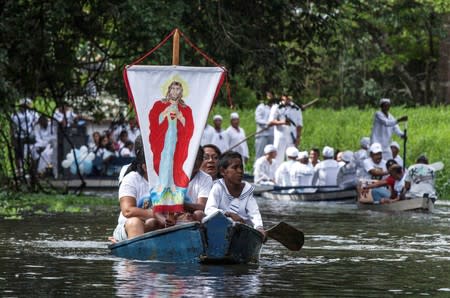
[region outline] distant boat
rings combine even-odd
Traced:
[[[261,196],[267,199],[276,200],[301,201],[350,201],[355,202],[357,198],[357,193],[356,189],[336,189],[332,190],[328,189],[317,189],[309,187],[308,189],[305,188],[303,192],[296,192],[296,188],[292,188],[292,192],[287,189],[282,190],[262,191]]]
[[[433,212],[434,208],[434,199],[430,198],[414,198],[405,200],[395,201],[390,203],[380,204],[366,203],[358,202],[357,204],[359,209],[365,210],[380,211],[390,212],[403,211],[420,211]]]
[[[118,257],[141,260],[152,260],[164,262],[189,263],[194,263],[198,262],[207,263],[237,263],[241,264],[258,262],[263,240],[262,234],[250,226],[232,221],[220,212],[218,212],[206,218],[202,224],[196,222],[192,222],[146,233],[140,236],[113,244],[109,245],[112,254]]]

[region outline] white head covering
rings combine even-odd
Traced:
[[[299,152],[297,159],[300,160],[304,159],[309,157],[309,156],[307,151],[303,151]]]
[[[354,155],[352,151],[345,151],[343,152],[341,157],[342,161],[347,162],[351,162],[353,159]]]
[[[30,98],[22,98],[19,103],[21,105],[31,105],[32,101]]]
[[[386,103],[389,104],[391,104],[391,100],[388,98],[381,98],[379,104],[380,106]]]
[[[396,147],[399,151],[400,149],[400,145],[395,141],[393,141],[390,145],[390,147]]]
[[[230,114],[230,118],[231,120],[235,119],[239,119],[239,117],[238,113],[234,112]]]
[[[323,149],[322,153],[323,157],[329,158],[333,158],[334,156],[334,149],[331,147],[327,146],[326,145]]]
[[[367,149],[369,147],[370,143],[370,138],[368,137],[362,137],[360,141],[361,148],[362,147],[363,147]]]
[[[264,154],[268,154],[272,152],[276,152],[277,151],[275,146],[271,145],[273,144],[269,144],[265,146],[264,149]]]
[[[372,153],[379,153],[383,151],[382,148],[382,146],[378,143],[373,143],[370,147],[369,151]]]
[[[292,157],[296,158],[297,157],[299,152],[297,148],[293,147],[288,147],[286,150],[286,154],[288,157]]]
[[[222,116],[217,114],[215,116],[214,114],[213,121],[218,120],[223,120]]]

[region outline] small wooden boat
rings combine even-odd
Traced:
[[[356,201],[357,197],[357,193],[356,189],[338,189],[332,190],[318,189],[312,192],[286,192],[286,190],[280,190],[266,191],[261,193],[261,196],[268,199],[277,200],[302,201]]]
[[[119,257],[131,259],[144,260],[153,260],[165,262],[188,263],[192,262],[215,263],[237,263],[241,264],[258,262],[263,240],[261,233],[249,226],[244,224],[233,222],[228,218],[224,216],[220,211],[206,218],[201,225],[199,222],[193,222],[146,233],[140,236],[113,244],[109,245],[112,254]]]
[[[433,212],[434,208],[434,200],[431,198],[412,198],[410,199],[396,201],[389,203],[382,204],[378,204],[358,202],[357,204],[359,209],[365,210],[378,211],[390,212],[403,211],[422,211]]]

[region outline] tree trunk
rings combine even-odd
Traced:
[[[438,71],[439,92],[438,96],[439,100],[438,99],[439,103],[450,104],[450,14],[446,14],[443,18],[443,29],[446,35],[440,42],[439,52]]]

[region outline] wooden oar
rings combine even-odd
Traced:
[[[316,103],[320,98],[315,98],[315,99],[303,105],[301,105],[302,110],[303,110]]]
[[[239,142],[228,149],[225,151],[230,151],[241,144],[246,141],[250,138],[264,131],[265,131],[271,127],[272,126],[268,126],[264,128],[251,134]]]
[[[266,231],[268,237],[277,241],[290,250],[295,251],[299,251],[302,247],[304,243],[304,236],[303,232],[288,224],[284,222],[280,222]]]
[[[403,170],[405,170],[406,166],[406,152],[407,146],[406,148],[407,140],[407,121],[405,122],[404,131],[404,135],[403,140],[404,138],[403,149]]]

